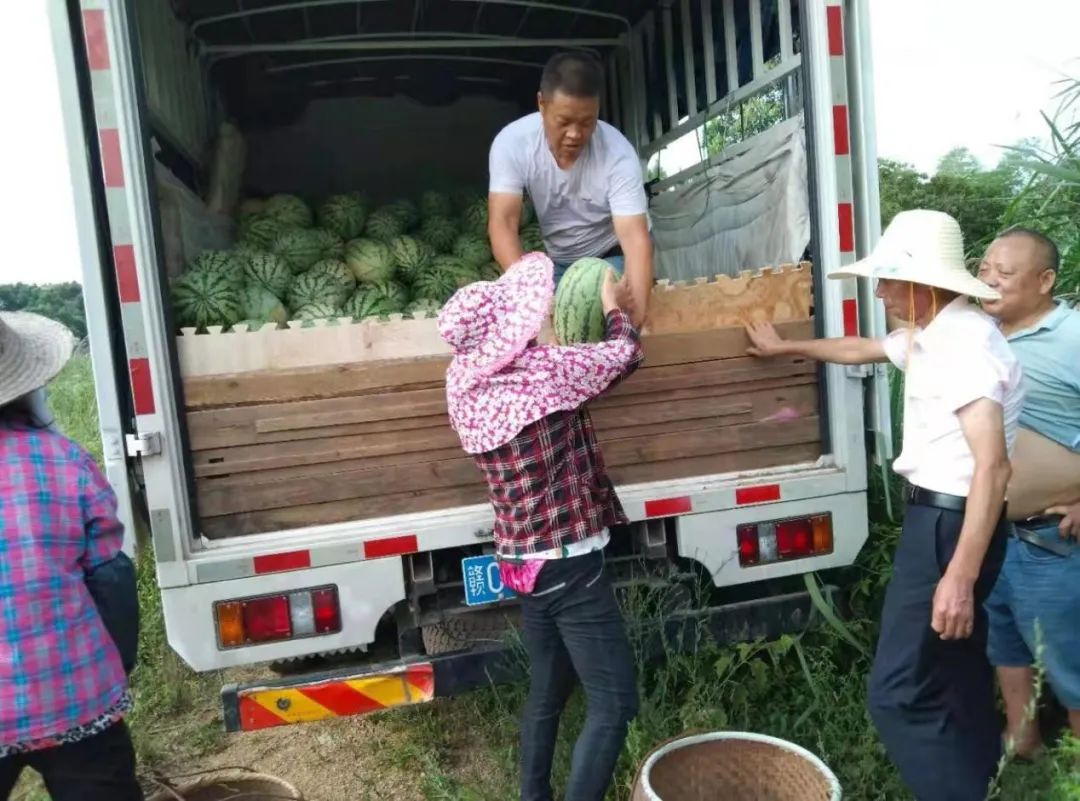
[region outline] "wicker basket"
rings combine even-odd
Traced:
[[[647,756],[637,776],[632,795],[632,801],[807,801],[841,801],[841,789],[836,777],[822,761],[801,747],[777,738],[742,732],[710,732],[683,735],[660,745]]]
[[[303,796],[295,787],[281,779],[252,771],[231,770],[201,777],[192,782],[179,786],[159,780],[160,790],[150,797],[148,801],[303,801]]]

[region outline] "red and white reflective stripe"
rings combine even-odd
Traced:
[[[81,0],[82,21],[93,100],[103,178],[113,251],[113,267],[121,311],[124,338],[129,360],[129,374],[135,414],[139,416],[155,414],[156,408],[153,381],[148,354],[143,320],[140,311],[141,293],[136,253],[130,235],[132,225],[131,214],[126,195],[127,173],[124,162],[121,131],[117,120],[116,105],[117,88],[114,82],[112,53],[109,40],[110,10],[104,0]]]
[[[844,34],[844,10],[841,0],[827,0],[826,12],[827,18],[833,127],[837,185],[837,216],[840,266],[847,265],[855,261],[856,255],[854,188],[852,173],[850,129]],[[843,280],[842,318],[844,336],[859,336],[859,319],[856,280]]]

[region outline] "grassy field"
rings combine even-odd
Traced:
[[[693,654],[671,654],[658,664],[639,663],[642,706],[619,764],[611,799],[627,799],[640,760],[656,743],[691,728],[746,730],[776,735],[801,744],[822,757],[839,776],[846,799],[857,801],[901,801],[909,798],[880,745],[866,711],[865,682],[876,619],[897,531],[887,520],[882,501],[891,487],[876,479],[873,536],[854,567],[828,578],[848,587],[853,613],[842,630],[818,626],[798,637],[728,646],[707,642]],[[526,693],[523,684],[474,692],[451,700],[377,716],[370,721],[379,743],[373,769],[384,775],[408,777],[422,798],[461,801],[507,801],[516,786],[517,717]],[[167,647],[152,567],[144,558],[140,581],[143,618],[140,664],[134,676],[137,707],[131,721],[143,773],[196,770],[224,746],[216,698],[221,676],[192,674]],[[1006,766],[994,796],[1009,801],[1063,801],[1080,798],[1080,746],[1068,738],[1037,763]],[[65,431],[92,449],[99,447],[89,362],[82,356],[73,361],[51,390],[51,402]],[[581,695],[575,695],[568,711],[555,765],[557,786],[565,781],[573,739],[584,713]],[[644,632],[638,622],[657,599],[638,593],[626,607],[631,630],[640,653]],[[27,781],[20,792],[24,800],[45,798],[36,782]],[[330,783],[343,765],[324,765]],[[313,725],[303,731],[315,741],[320,727]]]

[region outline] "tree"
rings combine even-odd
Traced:
[[[70,328],[77,338],[82,339],[87,335],[85,315],[81,286],[75,282],[57,284],[37,285],[20,283],[0,285],[0,310],[9,311],[23,311],[35,313],[48,317],[62,323]]]
[[[709,120],[705,125],[704,142],[706,155],[715,155],[730,146],[767,130],[785,119],[784,93],[782,85],[776,84],[766,90],[744,101],[728,111],[724,112]]]

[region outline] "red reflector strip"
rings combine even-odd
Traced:
[[[364,542],[363,546],[365,558],[377,558],[418,552],[418,544],[416,535],[405,535],[403,536],[386,538]]]
[[[827,6],[827,21],[829,53],[830,56],[844,56],[844,45],[842,15],[842,9],[840,5]]]
[[[833,110],[834,138],[835,146],[835,155],[848,155],[850,152],[850,144],[847,113],[847,107],[844,105],[834,105]]]
[[[137,302],[141,299],[136,271],[133,245],[116,245],[114,249],[114,262],[119,298],[122,303]]]
[[[853,213],[853,205],[850,203],[843,202],[838,204],[839,232],[839,248],[842,253],[849,253],[854,252],[855,247]]]
[[[307,568],[311,566],[310,551],[304,550],[257,556],[253,558],[255,575]]]
[[[245,731],[262,729],[282,725],[285,721],[262,706],[253,699],[242,696],[239,699],[239,713],[241,729]]]
[[[109,188],[119,188],[124,186],[124,175],[119,136],[119,132],[116,128],[100,129],[100,137],[102,164],[105,186]]]
[[[108,69],[110,65],[108,49],[108,43],[105,25],[105,10],[95,9],[83,11],[83,23],[87,52],[87,59],[89,68],[95,71]]]
[[[135,415],[146,415],[155,413],[155,407],[149,361],[147,358],[137,358],[129,360],[129,367]]]
[[[772,485],[764,485],[753,487],[740,488],[736,490],[736,503],[739,505],[744,505],[779,501],[781,497],[781,489],[779,484]]]
[[[845,336],[852,337],[858,336],[859,331],[858,320],[858,313],[857,300],[853,299],[846,299],[842,302],[843,324],[843,331]]]
[[[645,516],[648,518],[659,517],[668,517],[692,512],[692,504],[690,496],[646,501],[645,506]]]

